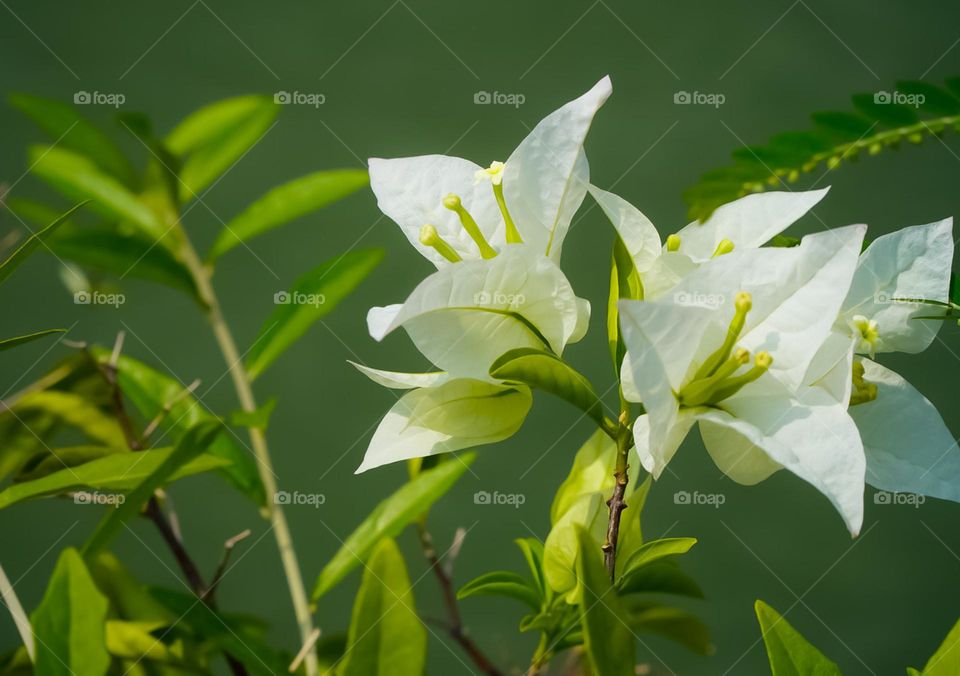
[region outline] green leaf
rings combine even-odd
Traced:
[[[615,375],[619,382],[620,374],[620,368],[626,349],[619,332],[619,310],[618,302],[622,299],[630,299],[639,300],[643,298],[643,292],[642,283],[633,260],[619,234],[615,239],[611,263],[611,274],[607,310],[607,323],[608,343],[615,370]]]
[[[297,280],[290,292],[276,294],[274,300],[277,305],[266,321],[248,354],[246,362],[249,378],[254,379],[260,375],[288,348],[307,332],[312,324],[328,314],[363,281],[382,259],[383,251],[374,249],[350,252],[327,261]]]
[[[126,355],[121,355],[117,363],[118,377],[121,390],[146,420],[152,420],[169,408],[168,414],[163,415],[162,427],[170,432],[174,441],[178,440],[191,428],[201,422],[217,420],[212,414],[176,380],[155,370],[143,363]],[[259,505],[265,504],[266,498],[256,464],[251,454],[241,447],[230,433],[218,436],[207,451],[211,454],[223,458],[229,463],[221,472],[230,482]],[[101,364],[110,359],[110,351],[99,348],[91,349]]]
[[[163,243],[168,230],[153,211],[113,177],[103,173],[87,158],[61,148],[39,146],[30,149],[31,171],[71,199],[91,200],[91,208],[104,215],[132,225],[151,241]]]
[[[622,574],[618,585],[622,583],[633,573],[640,570],[646,566],[666,558],[681,555],[690,550],[698,541],[694,538],[665,538],[645,543],[631,555],[622,568]]]
[[[621,602],[611,585],[600,550],[589,533],[581,528],[577,528],[577,537],[579,544],[579,554],[577,558],[577,575],[583,587],[583,595],[579,605],[585,650],[594,673],[610,676],[632,676],[635,672],[635,648],[634,637],[622,619],[625,615]]]
[[[812,645],[781,616],[776,611],[761,600],[756,600],[755,609],[762,632],[773,676],[840,676],[841,672],[836,664],[825,657],[817,648]]]
[[[240,410],[234,411],[231,415],[231,424],[255,429],[266,430],[268,426],[270,418],[276,406],[277,402],[275,398],[272,398],[255,410],[251,411]]]
[[[37,479],[12,484],[0,493],[0,509],[25,500],[80,491],[85,489],[124,492],[132,489],[170,461],[174,449],[162,448],[135,452],[118,452],[90,462],[57,471]],[[221,467],[226,463],[223,459],[207,454],[203,454],[179,467],[164,479],[164,483],[170,483],[184,477]]]
[[[349,195],[368,184],[368,173],[363,170],[333,170],[316,172],[281,185],[271,190],[226,224],[208,254],[208,260],[212,262],[231,249],[238,245],[288,222],[324,207]]]
[[[84,548],[84,554],[88,559],[105,547],[115,536],[124,523],[137,514],[157,489],[169,482],[182,467],[202,454],[222,431],[224,427],[218,422],[202,422],[193,427],[182,437],[169,455],[128,494],[127,499],[101,521],[93,535]]]
[[[582,410],[601,426],[605,424],[602,404],[589,381],[561,359],[550,353],[532,348],[519,348],[504,353],[490,367],[490,375],[496,379],[522,383],[532,388],[539,389],[553,394]]]
[[[929,659],[922,672],[922,676],[954,676],[960,672],[960,622],[957,622],[948,634],[938,649]]]
[[[3,351],[14,348],[20,345],[25,344],[44,337],[55,334],[65,333],[66,329],[47,329],[24,335],[5,339],[0,339],[0,351]]]
[[[102,550],[89,564],[89,570],[100,591],[108,597],[111,607],[121,619],[140,622],[150,622],[159,623],[163,626],[170,626],[176,622],[177,616],[150,594],[146,587],[139,582],[114,554]]]
[[[543,603],[540,591],[528,579],[510,571],[495,571],[483,574],[462,586],[457,593],[457,599],[464,599],[472,596],[485,595],[503,596],[518,600],[528,605],[537,613],[541,608]]]
[[[582,528],[593,535],[594,545],[598,550],[605,537],[607,521],[606,497],[600,491],[583,495],[566,510],[552,527],[544,543],[543,566],[545,577],[551,589],[564,595],[568,603],[575,603],[582,593],[579,577],[577,573],[577,558],[580,550],[579,533]]]
[[[337,671],[338,676],[389,676],[395,674],[415,675],[424,673],[427,642],[426,630],[416,613],[411,585],[404,560],[395,543],[388,538],[378,543],[369,560],[354,604],[348,636],[346,656]]]
[[[879,102],[878,98],[883,94],[866,93],[853,96],[854,107],[867,117],[878,122],[879,124],[890,127],[900,127],[914,124],[919,121],[919,116],[916,110],[893,102]]]
[[[92,403],[84,395],[56,390],[42,390],[26,394],[14,405],[17,411],[39,410],[48,413],[61,421],[78,429],[92,440],[112,448],[123,449],[127,448],[126,438],[116,419],[104,413],[99,407]]]
[[[36,640],[36,672],[45,676],[74,676],[80,674],[87,676],[100,676],[107,672],[110,660],[105,643],[105,624],[108,606],[107,600],[97,589],[81,558],[75,549],[69,548],[62,551],[41,603],[30,618]]]
[[[185,158],[180,173],[180,199],[182,203],[188,202],[231,167],[260,140],[273,124],[279,109],[272,99],[264,96],[245,96],[215,102],[189,115],[166,138],[165,145],[173,154]]]
[[[521,550],[536,585],[540,590],[542,596],[546,598],[550,596],[543,569],[544,547],[540,541],[534,538],[521,538],[514,541]]]
[[[177,653],[159,639],[150,633],[165,626],[161,623],[151,622],[132,622],[121,620],[107,620],[105,626],[107,651],[116,658],[133,661],[134,663],[151,662],[166,666],[175,667],[188,671],[197,669],[179,657]]]
[[[127,159],[113,141],[103,132],[78,113],[75,107],[62,102],[22,93],[16,93],[9,95],[11,104],[30,119],[57,144],[86,156],[108,173],[128,185],[134,181],[134,171]]]
[[[698,617],[684,610],[645,602],[627,603],[626,621],[635,631],[656,633],[679,643],[697,654],[708,655],[715,653],[715,647],[711,642],[709,629]]]
[[[652,484],[652,476],[648,475],[644,481],[638,484],[638,477],[631,475],[626,498],[627,506],[621,516],[618,545],[617,549],[618,573],[622,571],[622,566],[643,544],[643,537],[641,519],[644,506]],[[639,468],[635,471],[639,472]]]
[[[66,221],[71,215],[85,205],[81,204],[74,207],[41,230],[34,233],[7,258],[0,265],[0,283],[4,282],[12,273],[18,267]]]
[[[923,103],[919,103],[920,109],[934,115],[955,115],[960,114],[960,100],[954,94],[947,90],[932,84],[920,81],[899,81],[896,85],[896,91],[904,95],[914,97]]]
[[[468,468],[475,456],[467,453],[440,463],[435,467],[424,471],[377,505],[357,528],[346,538],[341,547],[319,574],[312,596],[314,602],[339,582],[352,570],[366,560],[378,541],[398,535],[404,527],[420,516],[452,487]]]
[[[647,565],[634,571],[628,576],[622,577],[618,584],[618,589],[621,595],[645,593],[670,594],[695,598],[704,598],[703,591],[695,580],[681,569],[675,561],[667,560],[662,560]]]

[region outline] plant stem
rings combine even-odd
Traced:
[[[281,507],[273,500],[278,490],[267,441],[262,430],[251,427],[249,433],[252,448],[256,457],[259,473],[267,498],[264,510],[273,530],[286,578],[301,638],[301,646],[309,641],[313,632],[313,621],[307,594],[288,525]],[[241,407],[244,411],[251,412],[256,411],[256,402],[252,388],[235,341],[222,313],[217,296],[211,282],[210,270],[203,265],[191,243],[184,236],[184,242],[181,250],[185,264],[191,273],[201,298],[206,305],[206,313],[221,352],[226,363]],[[315,651],[310,650],[304,660],[307,676],[316,676],[318,672],[318,663]]]
[[[612,582],[615,582],[616,555],[622,511],[627,508],[625,497],[626,490],[629,480],[629,473],[628,455],[632,444],[632,436],[627,413],[625,412],[620,415],[617,439],[617,455],[614,475],[615,483],[614,492],[607,502],[609,514],[606,540],[602,548],[604,555],[604,561]]]
[[[502,676],[501,672],[496,668],[466,632],[459,609],[455,591],[453,581],[447,570],[442,564],[436,552],[431,534],[426,528],[424,524],[420,523],[417,528],[422,551],[435,574],[441,589],[448,614],[449,622],[446,627],[452,637],[463,649],[481,672],[491,676]]]

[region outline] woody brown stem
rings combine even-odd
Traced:
[[[608,525],[605,543],[602,547],[605,563],[611,582],[615,582],[616,558],[620,524],[622,513],[628,506],[625,501],[626,490],[629,482],[629,473],[628,455],[633,439],[626,412],[620,416],[617,438],[617,455],[614,475],[615,479],[614,492],[607,502],[609,510]]]

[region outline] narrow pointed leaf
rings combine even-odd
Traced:
[[[121,493],[130,491],[169,461],[173,449],[161,448],[144,451],[114,453],[89,462],[59,470],[36,479],[15,483],[0,492],[0,509],[25,500],[87,490],[110,491]],[[203,454],[180,466],[165,478],[164,483],[170,483],[184,477],[223,467],[225,463],[224,459],[208,454]]]
[[[665,538],[645,543],[630,556],[623,568],[622,578],[628,578],[633,572],[637,571],[650,564],[665,558],[681,555],[689,551],[698,541],[694,538]]]
[[[0,283],[4,282],[18,266],[22,264],[36,249],[47,241],[59,227],[84,204],[80,204],[65,213],[41,230],[35,232],[8,257],[0,265]]]
[[[97,589],[82,559],[74,548],[62,551],[41,603],[30,618],[36,640],[36,673],[46,676],[101,676],[107,672],[110,660],[105,641],[105,624],[108,606],[107,600]]]
[[[213,261],[236,246],[286,223],[326,206],[347,196],[367,185],[369,179],[365,170],[334,170],[316,172],[289,182],[275,188],[259,199],[236,217],[229,221],[221,232],[208,255],[208,260]]]
[[[337,672],[338,676],[390,676],[397,674],[416,676],[424,672],[428,634],[416,613],[411,585],[404,560],[395,543],[390,539],[383,539],[376,547],[365,570],[361,586],[354,603],[345,657]]]
[[[300,338],[317,321],[328,314],[367,277],[383,257],[382,251],[371,249],[350,252],[322,264],[299,279],[289,292],[281,292],[275,295],[276,307],[266,321],[248,354],[246,363],[249,377],[254,379],[263,373],[280,355]]]
[[[960,673],[960,621],[950,631],[938,649],[929,659],[922,672],[922,676],[951,676]]]
[[[556,356],[549,353],[531,348],[519,348],[505,353],[493,363],[490,369],[490,376],[502,380],[522,383],[530,387],[551,393],[572,404],[594,419],[601,426],[605,425],[602,405],[592,386],[586,378]]]
[[[716,651],[711,641],[709,629],[700,619],[690,612],[679,609],[646,602],[627,603],[626,621],[635,631],[655,633],[677,642],[699,655],[709,655]]]
[[[202,454],[222,431],[222,424],[212,421],[201,423],[190,429],[180,440],[169,455],[128,494],[127,499],[114,510],[110,511],[100,523],[93,535],[84,548],[84,554],[88,559],[94,556],[114,538],[124,523],[140,512],[141,508],[152,496],[154,491],[166,484],[182,467]]]
[[[22,93],[15,93],[10,96],[11,104],[30,119],[57,144],[88,157],[102,169],[128,186],[134,179],[134,171],[128,160],[114,142],[106,134],[80,114],[75,107],[62,102]]]
[[[423,471],[375,507],[359,526],[346,538],[338,551],[323,569],[318,577],[313,594],[314,602],[337,584],[350,572],[366,560],[377,543],[383,538],[395,537],[411,522],[426,512],[432,504],[449,491],[468,468],[475,456],[469,453],[443,461],[433,468]]]
[[[61,148],[40,146],[31,148],[30,153],[31,171],[68,197],[80,200],[90,200],[91,208],[104,215],[132,225],[151,241],[163,242],[167,229],[156,213],[113,177],[102,172],[93,162],[82,156]]]
[[[827,658],[815,647],[811,644],[776,611],[759,599],[755,604],[755,608],[766,648],[771,669],[772,676],[840,676],[841,672],[836,664]]]
[[[20,345],[25,344],[44,337],[55,334],[65,333],[66,329],[49,329],[35,332],[30,334],[4,339],[0,339],[0,351],[3,351],[14,348]]]
[[[198,110],[187,117],[166,138],[165,145],[174,154],[184,159],[180,172],[180,202],[188,202],[227,171],[256,144],[271,127],[278,113],[278,107],[270,98],[262,96],[244,96],[216,102]]]

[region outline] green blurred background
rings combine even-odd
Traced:
[[[806,128],[809,111],[849,108],[849,94],[891,89],[895,80],[958,76],[960,5],[929,0],[722,2],[448,2],[417,0],[334,3],[192,0],[161,3],[3,1],[0,10],[0,92],[22,91],[69,101],[78,90],[125,95],[123,110],[149,112],[163,132],[200,105],[236,94],[286,91],[326,95],[322,107],[286,105],[276,126],[207,194],[186,220],[192,237],[206,247],[226,220],[269,187],[316,169],[361,166],[365,158],[448,152],[485,164],[505,157],[539,119],[610,73],[615,93],[598,116],[587,145],[594,182],[635,202],[666,235],[686,223],[681,191],[742,143],[759,143],[778,131]],[[869,488],[863,534],[853,542],[827,500],[794,476],[781,473],[756,488],[739,487],[723,477],[692,437],[652,493],[645,517],[647,534],[699,537],[687,565],[708,593],[705,602],[689,603],[712,627],[717,650],[711,658],[698,657],[656,637],[645,637],[640,655],[659,671],[687,674],[764,673],[765,657],[751,606],[757,597],[768,601],[850,674],[895,672],[924,663],[960,614],[960,506],[931,500],[919,507],[875,505]],[[400,301],[430,269],[365,192],[250,243],[223,258],[215,280],[242,349],[254,338],[276,292],[322,260],[356,245],[384,247],[388,259],[349,301],[293,348],[256,384],[260,397],[280,400],[269,433],[282,489],[325,494],[325,505],[287,509],[308,584],[368,510],[405,478],[402,465],[353,476],[373,428],[394,397],[356,373],[345,359],[401,370],[425,366],[402,334],[377,344],[366,335],[364,319],[368,306]],[[442,548],[458,526],[470,530],[455,572],[461,583],[488,569],[522,567],[514,537],[547,535],[549,502],[590,425],[558,401],[541,396],[522,431],[506,443],[482,449],[473,470],[431,515],[432,527]],[[184,296],[145,283],[129,282],[121,309],[73,305],[52,257],[36,256],[0,293],[5,336],[53,325],[72,326],[70,338],[110,343],[119,329],[128,330],[127,351],[188,381],[202,377],[201,395],[211,408],[226,413],[236,406],[224,365],[202,319]],[[252,506],[215,478],[201,477],[179,483],[172,491],[189,546],[207,572],[217,564],[223,540],[248,526],[254,530],[220,590],[225,609],[263,614],[271,621],[273,642],[295,650],[295,627],[273,540]],[[959,143],[949,138],[862,161],[823,180],[834,189],[815,213],[828,225],[869,222],[872,235],[958,213]],[[58,549],[88,536],[102,509],[51,500],[17,505],[0,515],[0,557],[29,610],[38,603]],[[604,390],[611,381],[603,319],[611,230],[595,209],[575,224],[566,245],[564,265],[578,293],[594,302],[591,334],[567,356]],[[906,375],[938,406],[951,428],[960,432],[960,401],[955,395],[960,331],[949,325],[926,353],[881,360]],[[519,608],[507,600],[470,599],[462,607],[477,642],[502,666],[526,666],[536,637],[518,634]],[[42,135],[7,105],[0,110],[0,179],[22,196],[47,195],[26,171],[25,148]],[[147,523],[118,541],[117,550],[147,582],[181,589],[173,562]],[[36,344],[0,355],[0,392],[23,385],[68,350]],[[409,532],[402,536],[423,615],[441,617],[440,597]],[[358,574],[325,597],[317,618],[327,633],[345,628]],[[459,648],[435,636],[431,638],[430,673],[468,673]],[[521,508],[473,504],[478,490],[524,494]],[[673,504],[679,490],[724,494],[722,508]],[[724,94],[720,108],[673,104],[680,90]],[[474,105],[477,91],[523,94],[523,106]],[[88,106],[85,112],[123,138],[110,107]],[[11,620],[0,616],[0,648],[17,641]],[[821,228],[819,220],[807,217],[794,232]],[[18,226],[4,210],[2,232]]]

